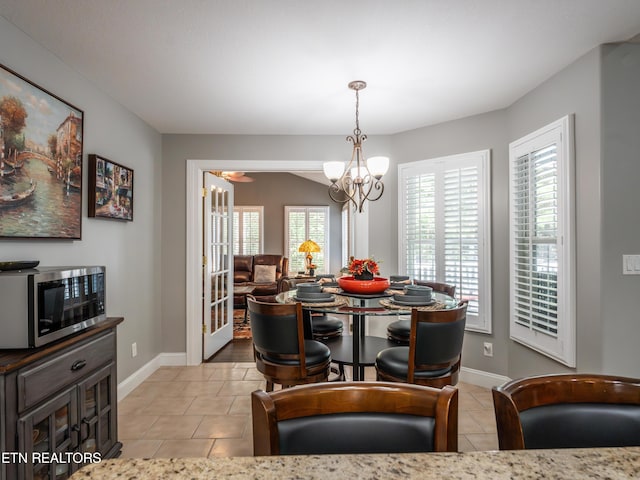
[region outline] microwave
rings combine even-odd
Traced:
[[[0,348],[7,349],[39,347],[94,326],[106,320],[105,266],[85,266],[83,267],[40,267],[32,269],[0,272]]]

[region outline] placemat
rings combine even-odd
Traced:
[[[436,301],[433,305],[423,306],[414,306],[416,307],[409,306],[397,305],[391,302],[391,300],[386,299],[380,299],[379,303],[386,308],[400,310],[411,310],[413,307],[420,311],[441,310],[446,309],[446,304]]]
[[[342,297],[337,296],[334,301],[328,302],[311,302],[309,303],[301,302],[302,306],[309,307],[326,307],[348,305],[348,300]],[[286,304],[298,303],[292,296],[286,300]]]

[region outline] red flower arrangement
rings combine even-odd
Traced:
[[[367,273],[367,272],[373,275],[379,275],[379,268],[378,263],[371,258],[361,259],[356,259],[352,258],[348,266],[348,272],[355,276],[359,276]]]

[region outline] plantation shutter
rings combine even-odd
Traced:
[[[469,300],[467,314],[478,314],[479,282],[479,250],[480,238],[479,225],[478,182],[479,176],[478,167],[474,165],[469,167],[452,169],[447,169],[444,173],[444,271],[445,283],[456,285],[457,295],[461,298]]]
[[[233,217],[233,245],[234,255],[254,255],[263,253],[263,206],[239,206],[234,208]]]
[[[431,172],[420,174],[406,178],[404,200],[406,213],[405,218],[406,232],[403,239],[405,246],[405,257],[403,262],[406,266],[406,274],[415,279],[436,281],[436,271],[435,186],[435,174]]]
[[[509,166],[510,170],[510,338],[570,367],[575,367],[576,306],[575,279],[575,242],[574,171],[572,117],[566,116],[510,144]]]
[[[401,199],[401,210],[399,218],[400,244],[400,263],[402,272],[416,280],[441,282],[456,285],[456,298],[468,301],[467,318],[467,329],[487,333],[491,332],[490,264],[489,151],[482,151],[399,165],[399,188]]]
[[[319,245],[321,252],[312,253],[313,262],[316,266],[316,273],[328,273],[328,265],[326,260],[328,256],[329,220],[329,207],[323,206],[317,207],[295,206],[285,206],[285,250],[288,254],[289,259],[290,271],[295,272],[304,271],[306,267],[306,254],[298,251],[299,246],[307,239],[311,239]]]
[[[514,261],[514,314],[516,323],[557,338],[558,330],[558,293],[557,284],[558,248],[558,199],[557,146],[554,144],[517,158],[513,178]]]
[[[240,247],[241,243],[240,236],[239,231],[240,233],[240,228],[239,224],[240,220],[240,212],[234,208],[232,226],[233,224],[233,255],[240,255],[241,250]]]

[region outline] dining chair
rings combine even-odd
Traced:
[[[303,317],[305,320],[305,333],[307,337],[311,331],[310,335],[314,340],[325,341],[340,337],[343,333],[343,321],[338,318],[322,313],[303,311]],[[301,283],[315,282],[315,279],[305,279],[287,278],[282,282],[281,291],[284,292],[294,289]],[[336,375],[332,379],[332,381],[340,381],[345,380],[346,376],[343,364],[331,364],[331,373]]]
[[[266,380],[266,391],[272,391],[275,384],[280,384],[284,388],[300,384],[327,381],[330,370],[330,351],[327,346],[316,340],[305,339],[302,307],[300,303],[290,304],[277,304],[258,301],[252,296],[248,294],[247,298],[257,371],[262,373]]]
[[[343,321],[333,316],[328,316],[323,313],[313,313],[310,318],[312,335],[315,340],[327,340],[341,336],[343,332]],[[282,281],[281,291],[283,292],[291,290],[296,288],[298,284],[316,281],[313,279],[299,279],[289,278]]]
[[[439,389],[414,385],[380,382],[343,382],[307,385],[271,393],[256,390],[252,394],[252,411],[254,455],[286,455],[372,453],[442,452],[457,452],[458,424],[458,392],[456,388],[450,387]]]
[[[406,346],[409,345],[409,338],[411,326],[410,318],[401,318],[388,325],[387,330],[387,338],[397,344]],[[419,285],[428,286],[432,288],[434,292],[442,293],[451,297],[455,297],[456,286],[444,283],[427,281],[414,280],[414,284]]]
[[[455,385],[458,381],[466,319],[467,301],[462,301],[455,308],[444,310],[424,310],[412,309],[411,318],[411,328],[409,345],[390,347],[379,352],[376,358],[375,364],[377,380],[412,383],[431,386],[440,388],[445,385]]]
[[[492,389],[499,444],[499,450],[640,446],[640,379],[591,374],[558,374],[530,377],[514,380]]]

